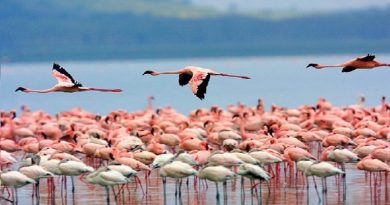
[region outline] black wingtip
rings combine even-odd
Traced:
[[[151,74],[155,71],[147,70],[146,70],[142,75],[149,74]]]
[[[306,68],[318,66],[318,64],[312,63],[311,63],[307,65]]]
[[[60,65],[55,62],[53,62],[53,69],[59,69],[60,67]]]
[[[15,90],[15,92],[20,91],[25,91],[26,89],[27,88],[19,87]]]
[[[205,96],[203,95],[194,94],[201,100],[204,100]]]

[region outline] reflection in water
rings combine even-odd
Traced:
[[[366,174],[362,171],[356,169],[354,164],[347,164],[345,180],[343,176],[330,177],[320,182],[320,178],[307,178],[300,173],[296,173],[293,169],[288,168],[284,169],[284,163],[278,167],[273,166],[272,177],[269,182],[262,182],[256,181],[252,183],[246,178],[237,177],[219,188],[220,194],[218,198],[216,184],[193,177],[186,179],[181,183],[177,183],[177,189],[182,191],[175,194],[176,181],[170,178],[166,179],[166,190],[164,191],[162,181],[158,171],[154,170],[150,176],[147,191],[145,189],[145,180],[141,171],[140,175],[142,186],[136,184],[134,179],[130,184],[113,187],[110,191],[110,202],[107,201],[105,188],[89,184],[83,181],[83,177],[74,177],[75,189],[73,193],[70,178],[55,177],[54,182],[55,188],[50,194],[50,179],[42,179],[40,185],[39,204],[138,204],[142,205],[157,204],[174,204],[178,205],[187,204],[197,205],[202,204],[215,204],[219,205],[236,204],[248,205],[271,204],[384,204],[389,203],[388,177],[383,173]],[[29,185],[18,189],[19,204],[35,204],[38,200],[32,198],[33,186]],[[0,205],[12,204],[13,194],[8,195],[6,189],[2,187]]]

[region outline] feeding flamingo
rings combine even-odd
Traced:
[[[57,80],[59,84],[57,84],[51,88],[43,90],[36,90],[28,88],[20,87],[18,87],[15,91],[15,92],[20,91],[27,93],[35,92],[36,93],[40,93],[59,92],[67,92],[74,93],[72,92],[90,91],[111,92],[120,92],[123,90],[119,89],[105,89],[99,88],[83,87],[81,83],[74,80],[74,78],[62,67],[59,64],[53,63],[52,74]]]
[[[179,86],[183,86],[189,83],[191,87],[193,93],[200,99],[204,99],[208,83],[210,79],[210,76],[220,76],[233,77],[245,79],[250,79],[250,77],[227,74],[218,72],[208,69],[192,66],[188,66],[176,71],[170,71],[160,72],[149,70],[145,71],[142,75],[149,74],[155,76],[163,74],[179,74]]]
[[[342,72],[350,72],[357,69],[371,69],[376,67],[389,66],[390,66],[390,64],[383,63],[375,61],[374,62],[375,56],[375,55],[366,54],[368,55],[366,56],[361,56],[346,62],[340,64],[330,65],[325,65],[313,63],[310,63],[306,68],[313,67],[317,69],[320,69],[328,67],[343,67]]]
[[[115,170],[113,170],[107,167],[101,167],[101,168],[87,175],[86,180],[91,183],[96,184],[98,184],[105,187],[107,198],[106,197],[107,203],[108,204],[110,204],[109,189],[109,187],[116,185],[127,183],[129,182],[129,179],[127,178],[119,172]]]
[[[321,177],[322,182],[323,192],[327,192],[326,178],[330,176],[338,175],[339,174],[343,174],[344,172],[331,164],[326,162],[320,161],[316,161],[316,162],[309,164],[305,171],[306,176],[313,176],[313,180],[315,185],[315,188],[317,192],[318,197],[319,196],[316,183],[314,177],[314,176]]]
[[[246,177],[250,179],[252,188],[251,192],[253,189],[257,184],[254,184],[254,180],[257,179],[261,180],[260,181],[258,184],[259,184],[260,194],[260,198],[262,194],[261,185],[261,181],[265,180],[266,181],[268,181],[270,178],[269,174],[262,168],[260,166],[252,164],[246,163],[239,165],[237,174],[241,175],[242,177]],[[242,189],[244,188],[243,184],[244,182],[244,178],[241,178],[241,185]],[[270,193],[270,188],[268,185],[269,190],[268,190]],[[261,201],[261,199],[258,200]]]
[[[28,184],[34,184],[35,182],[34,180],[30,178],[18,171],[11,171],[3,173],[4,172],[0,171],[0,184],[6,186],[13,187],[15,192],[15,199],[13,200],[14,204],[18,204],[18,199],[17,188],[19,188]]]

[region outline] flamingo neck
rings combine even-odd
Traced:
[[[44,90],[37,90],[26,88],[27,89],[23,92],[31,93],[29,92],[34,93],[47,93],[55,91],[52,89],[52,88]]]
[[[177,71],[169,71],[155,72],[156,75],[167,74],[179,74],[182,72],[179,70]]]
[[[340,64],[330,65],[322,65],[320,64],[316,67],[320,68],[333,67],[341,67],[346,66],[344,64]]]

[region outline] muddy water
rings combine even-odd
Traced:
[[[296,179],[296,174],[287,170],[285,175],[283,164],[281,167],[279,177],[275,176],[270,180],[269,185],[265,182],[261,182],[261,188],[251,189],[252,186],[247,178],[242,187],[240,177],[227,182],[226,192],[224,195],[222,183],[218,185],[220,194],[219,198],[215,197],[217,192],[215,183],[198,180],[195,185],[194,178],[190,176],[188,186],[185,179],[183,180],[181,194],[175,195],[175,180],[171,179],[167,179],[167,186],[165,202],[162,182],[157,170],[153,171],[149,177],[147,189],[144,174],[140,171],[139,176],[142,182],[142,186],[136,185],[134,181],[123,187],[114,187],[114,191],[110,189],[110,204],[141,204],[145,205],[164,204],[234,204],[337,204],[390,204],[390,191],[386,187],[384,174],[371,175],[371,186],[370,183],[370,175],[366,175],[363,171],[356,170],[354,163],[346,166],[346,193],[343,192],[343,184],[338,177],[329,177],[327,180],[327,192],[323,192],[323,187],[320,179],[316,177],[318,195],[311,177],[309,180],[309,187],[307,188],[306,178],[299,174]],[[60,177],[56,177],[55,180],[56,189],[53,197],[49,196],[46,179],[41,180],[39,204],[107,204],[106,197],[106,193],[103,187],[88,184],[80,179],[80,177],[75,177],[75,193],[73,194],[71,190],[71,181],[68,176],[66,183],[67,187],[61,191],[61,182]],[[36,204],[36,199],[32,199],[32,185],[18,189],[19,204]],[[0,200],[1,205],[12,204],[4,200]],[[7,193],[5,190],[1,196],[7,197]],[[376,184],[373,180],[377,179]]]

